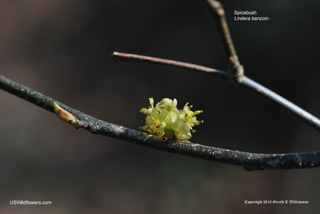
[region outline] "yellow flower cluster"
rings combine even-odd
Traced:
[[[204,121],[198,121],[195,115],[202,113],[203,111],[200,110],[196,111],[191,110],[192,106],[188,106],[187,102],[182,110],[177,110],[177,99],[172,100],[168,98],[162,99],[154,108],[154,102],[153,98],[149,98],[150,104],[149,108],[142,108],[140,111],[141,113],[146,114],[145,125],[141,127],[143,131],[156,135],[160,137],[165,141],[169,139],[185,140],[189,140],[192,136],[191,131],[196,132],[192,127],[196,125],[200,125]]]

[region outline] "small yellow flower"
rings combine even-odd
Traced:
[[[192,106],[188,106],[187,102],[182,110],[177,110],[177,100],[175,99],[163,98],[154,108],[154,102],[153,98],[149,98],[150,105],[148,109],[143,107],[140,111],[142,114],[146,114],[146,123],[141,129],[146,132],[157,135],[163,139],[163,141],[167,141],[168,139],[189,140],[192,136],[191,131],[194,132],[196,131],[191,128],[196,125],[200,125],[204,121],[198,121],[195,115],[199,114],[203,112],[202,110],[194,111],[191,110]]]

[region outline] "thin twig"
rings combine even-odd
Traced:
[[[32,103],[53,113],[54,111],[53,102],[57,102],[59,106],[66,110],[76,117],[76,119],[80,121],[78,128],[83,128],[94,134],[99,134],[123,140],[139,145],[149,147],[155,149],[202,159],[212,161],[235,165],[243,166],[245,170],[282,169],[296,169],[320,167],[320,151],[315,152],[280,154],[260,154],[237,151],[212,147],[194,143],[187,141],[168,141],[164,143],[162,140],[152,135],[103,121],[90,116],[70,107],[40,93],[0,75],[0,88],[8,92]]]
[[[245,76],[243,76],[240,82],[237,82],[237,85],[241,86],[261,95],[294,115],[300,119],[313,127],[319,131],[320,131],[320,120],[316,117],[283,97],[274,92],[251,79]],[[159,58],[139,55],[135,54],[131,54],[116,52],[114,52],[113,55],[118,58],[122,58],[128,60],[137,61],[141,61],[153,63],[162,64],[182,68],[187,68],[183,65],[189,65],[188,68],[189,70],[201,72],[220,77],[225,80],[230,81],[228,77],[226,72],[203,66],[170,60]],[[220,75],[217,75],[216,71],[218,71]],[[214,72],[208,72],[213,70]],[[169,61],[171,63],[166,63]]]
[[[232,41],[231,35],[228,26],[225,15],[225,12],[220,2],[219,2],[215,0],[204,0],[205,3],[208,7],[214,20],[216,25],[217,31],[221,40],[221,42],[229,68],[229,75],[231,79],[239,83],[244,75],[244,73],[243,66],[241,65]]]
[[[216,69],[198,65],[189,63],[172,60],[166,59],[147,56],[135,54],[117,52],[113,52],[111,56],[122,60],[128,60],[144,62],[159,64],[176,67],[180,68],[185,69],[202,72],[219,77],[223,79],[227,79],[227,73]]]
[[[283,97],[269,89],[265,87],[251,79],[245,76],[244,76],[239,84],[241,86],[255,92],[256,93],[260,95],[261,95],[269,100],[273,103],[281,107],[298,118],[305,122],[318,131],[320,131],[320,122],[319,118],[318,118],[295,104]]]

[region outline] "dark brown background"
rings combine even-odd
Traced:
[[[114,51],[122,51],[175,59],[214,67],[225,70],[226,65],[211,17],[199,0],[126,1],[52,0],[0,0],[0,68],[1,74],[98,118],[135,129],[139,127],[142,116],[139,112],[140,108],[148,105],[148,98],[152,96],[157,101],[164,97],[177,98],[181,108],[187,101],[205,112],[198,118],[206,120],[198,129],[191,141],[213,146],[260,153],[304,152],[319,149],[319,133],[300,121],[257,95],[212,77],[197,73],[155,65],[125,62],[114,63],[110,55]],[[7,213],[174,213],[286,213],[302,213],[320,209],[319,196],[319,169],[246,172],[239,167],[216,163],[175,155],[133,145],[119,140],[94,135],[82,130],[77,130],[58,119],[55,115],[0,90],[1,108],[0,119],[0,213]],[[247,75],[315,114],[320,115],[319,90],[319,37],[320,3],[315,1],[282,0],[274,1],[223,1],[236,48]],[[271,17],[269,22],[233,22],[233,10],[256,10],[258,15]],[[265,200],[307,200],[311,204],[297,206],[245,205],[244,200]],[[52,200],[53,206],[9,206],[9,200]]]

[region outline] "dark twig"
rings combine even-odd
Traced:
[[[140,145],[168,152],[185,155],[206,160],[241,166],[246,170],[281,169],[291,169],[312,168],[320,166],[320,152],[293,153],[291,154],[260,154],[236,151],[212,147],[194,143],[187,141],[169,141],[165,143],[160,139],[155,136],[121,126],[102,121],[81,112],[56,101],[53,99],[22,85],[0,75],[0,88],[8,92],[32,103],[53,113],[53,102],[57,102],[61,107],[75,116],[80,122],[77,128],[83,128],[94,134],[98,134],[128,141]]]

